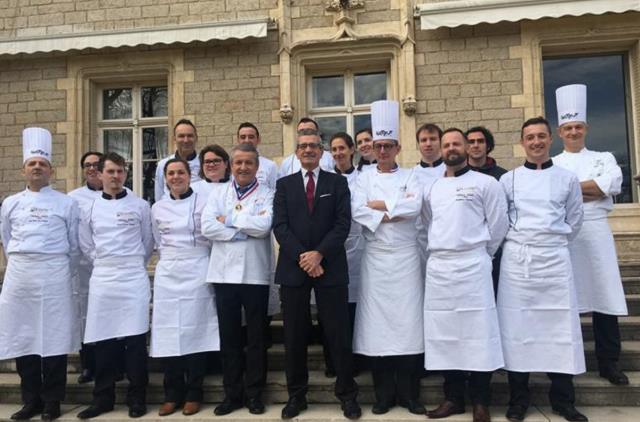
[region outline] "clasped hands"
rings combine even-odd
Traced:
[[[304,270],[311,277],[316,278],[322,276],[324,273],[324,269],[320,264],[323,258],[322,254],[317,251],[313,250],[300,254],[299,259],[299,264],[300,268]]]

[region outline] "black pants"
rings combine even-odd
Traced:
[[[206,353],[196,353],[186,355],[169,357],[163,358],[164,364],[164,379],[163,383],[166,402],[182,403],[185,401],[192,401],[201,402],[203,397],[202,386],[206,371],[207,357]]]
[[[327,340],[324,335],[324,329],[323,331],[320,321],[318,325],[319,325],[323,340],[323,353],[325,364],[325,368],[334,373],[335,373],[335,369],[333,366],[332,359],[330,353],[330,349],[327,344]],[[353,372],[355,376],[365,369],[366,364],[365,362],[366,356],[359,354],[353,354]],[[354,326],[357,303],[348,302],[349,312],[349,316],[351,333],[354,333]]]
[[[397,403],[402,405],[410,401],[415,401],[419,399],[420,385],[420,379],[422,363],[422,354],[414,355],[388,356],[371,357],[370,361],[376,401],[383,404],[392,405]]]
[[[444,382],[443,386],[445,399],[455,403],[460,406],[464,406],[465,402],[465,393],[468,381],[468,386],[469,396],[473,405],[480,404],[478,405],[490,406],[491,398],[491,389],[490,384],[493,372],[468,371],[452,370],[443,371]]]
[[[575,392],[573,384],[573,375],[557,373],[546,373],[551,381],[551,386],[549,392],[549,400],[552,408],[562,408],[574,405],[575,401]],[[531,401],[528,383],[530,373],[508,371],[508,378],[510,393],[510,398],[509,405],[519,405],[528,408]]]
[[[81,348],[79,352],[81,367],[83,371],[89,371],[92,375],[95,371],[95,344],[88,344],[82,343]]]
[[[332,362],[337,376],[335,387],[335,396],[342,401],[357,398],[358,386],[353,378],[352,365],[351,331],[349,321],[348,298],[348,286],[332,286],[330,287],[314,287],[319,319],[323,327]],[[285,356],[285,368],[289,397],[305,398],[308,388],[307,348],[309,335],[310,314],[309,310],[311,282],[300,286],[281,286],[281,298],[283,311]]]
[[[62,355],[46,357],[42,357],[38,355],[27,355],[16,358],[16,363],[17,369],[21,382],[21,393],[23,404],[39,404],[45,402],[59,402],[63,400],[65,396],[67,361],[67,355]]]
[[[269,285],[215,284],[216,303],[221,343],[221,352],[223,376],[223,384],[226,398],[236,403],[243,403],[244,397],[251,398],[260,398],[266,384],[267,364],[267,356],[265,332],[267,320]],[[242,332],[242,309],[244,309],[246,322],[246,337]],[[246,357],[243,350],[246,343]]]
[[[614,365],[618,362],[621,350],[621,341],[618,320],[618,316],[593,312],[592,316],[595,345],[595,352],[599,368],[606,368],[607,366]]]
[[[494,297],[497,298],[498,287],[500,272],[500,267],[502,255],[502,246],[496,252],[492,260],[492,276],[494,292]]]
[[[119,371],[121,351],[124,343],[124,350],[125,370],[129,383],[127,395],[127,405],[144,404],[146,397],[146,389],[148,381],[146,334],[124,337],[120,342],[117,338],[96,342],[95,347],[96,366],[95,373],[95,383],[93,392],[94,404],[105,407],[112,407],[115,402],[115,379]]]

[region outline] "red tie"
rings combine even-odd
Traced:
[[[306,196],[309,212],[313,211],[314,194],[315,188],[315,184],[313,176],[313,172],[309,171],[307,172],[308,180],[306,187]]]

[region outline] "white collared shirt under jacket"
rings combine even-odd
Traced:
[[[491,258],[502,242],[509,226],[506,198],[501,186],[494,178],[471,170],[468,166],[459,176],[433,179],[430,185],[425,186],[423,213],[428,226],[429,246],[425,285],[424,316],[425,368],[429,370],[450,370],[493,371],[504,365],[498,320],[493,288]]]
[[[386,356],[418,354],[424,352],[423,329],[423,303],[424,281],[415,229],[422,202],[422,191],[411,170],[399,168],[391,173],[369,171],[360,173],[352,198],[352,216],[354,221],[362,226],[365,243],[362,259],[361,281],[356,310],[353,345],[353,352],[371,356]],[[368,208],[367,201],[384,200],[387,212]],[[384,215],[400,220],[386,223],[382,222]]]
[[[79,207],[73,199],[47,186],[36,193],[27,189],[4,200],[0,216],[2,231],[1,235],[8,261],[0,297],[0,360],[29,355],[50,356],[62,355],[78,351],[80,344],[80,335],[76,305],[73,296],[71,276],[79,254],[78,243],[78,229]]]
[[[568,245],[569,240],[576,236],[581,227],[583,216],[582,197],[578,178],[572,173],[548,161],[542,169],[533,169],[522,166],[506,173],[500,180],[508,200],[510,225],[503,248],[497,303],[506,370],[522,372],[550,372],[570,374],[578,374],[585,371],[584,351]]]
[[[596,152],[583,148],[579,153],[564,152],[553,158],[554,163],[576,174],[581,182],[593,179],[605,196],[601,199],[584,203],[584,222],[578,234],[569,244],[579,309],[580,313],[589,312],[598,312],[611,315],[628,315],[628,310],[618,265],[614,239],[606,217],[613,208],[613,197],[621,192],[622,173],[613,155],[608,152]]]

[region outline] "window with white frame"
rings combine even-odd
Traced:
[[[168,154],[168,94],[166,82],[143,84],[122,84],[100,87],[98,98],[98,116],[97,121],[98,135],[103,152],[115,152],[123,156],[127,163],[128,173],[125,185],[150,203],[154,203],[154,181],[157,162]]]
[[[348,70],[339,72],[326,72],[309,75],[307,93],[308,104],[307,109],[308,115],[319,123],[323,143],[327,146],[330,136],[337,132],[346,132],[352,135],[360,130],[371,126],[370,111],[370,104],[375,101],[387,99],[388,95],[389,78],[387,70]]]

